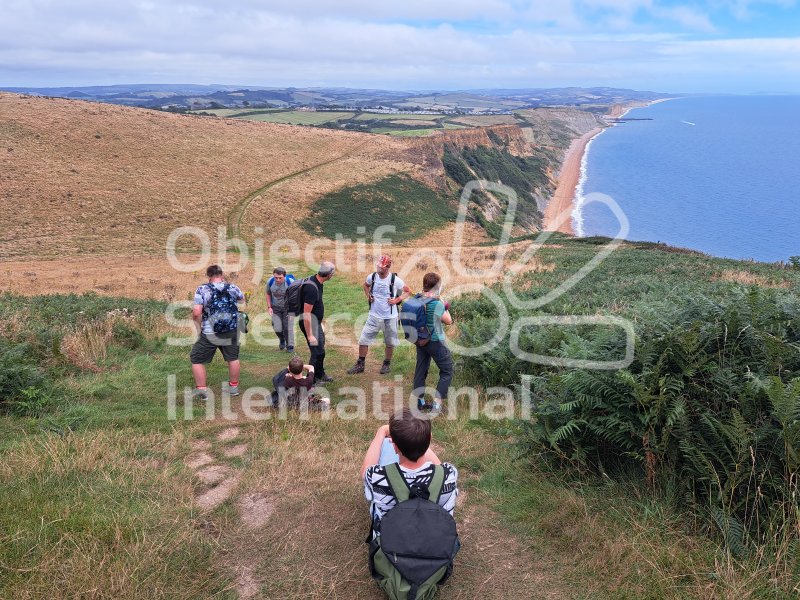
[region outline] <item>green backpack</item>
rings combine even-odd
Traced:
[[[375,525],[375,531],[380,534],[370,541],[369,562],[372,576],[391,600],[429,600],[435,597],[437,586],[446,581],[452,572],[453,560],[460,547],[455,521],[448,511],[438,504],[444,482],[444,468],[440,465],[435,465],[433,478],[427,488],[408,485],[396,462],[385,466],[387,480],[398,503]]]

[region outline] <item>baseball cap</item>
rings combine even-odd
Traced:
[[[378,267],[390,267],[392,264],[392,260],[390,256],[388,255],[381,255],[377,263]]]

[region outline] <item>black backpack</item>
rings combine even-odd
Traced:
[[[397,503],[376,525],[377,536],[370,540],[369,559],[371,574],[391,600],[430,600],[435,596],[438,585],[444,583],[452,572],[453,560],[460,546],[455,521],[448,511],[438,504],[444,482],[444,468],[440,465],[434,465],[434,474],[427,488],[420,486],[409,486],[396,463],[385,466],[387,479]]]
[[[303,311],[302,286],[308,283],[310,283],[311,277],[304,278],[295,280],[292,284],[288,286],[286,294],[286,303],[287,311],[295,315],[300,315]]]

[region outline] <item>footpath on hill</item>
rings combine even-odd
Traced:
[[[244,417],[239,398],[234,400],[232,411],[237,418],[198,422],[190,428],[189,452],[184,458],[185,466],[193,471],[199,481],[194,500],[198,512],[208,520],[207,532],[217,540],[215,563],[229,579],[239,598],[383,598],[368,572],[365,538],[369,525],[368,506],[357,474],[366,449],[380,422],[373,417],[372,383],[403,385],[395,379],[377,374],[381,356],[373,354],[364,374],[342,377],[354,353],[335,349],[328,351],[329,370],[336,376],[335,389],[350,386],[368,391],[367,418],[342,418],[332,409],[329,420],[318,414],[305,421],[292,411],[284,421],[274,414],[266,421]],[[559,576],[558,562],[537,552],[530,539],[512,533],[503,523],[490,496],[482,492],[477,484],[482,474],[479,467],[500,450],[501,438],[478,427],[471,427],[466,415],[455,420],[436,418],[433,423],[434,446],[442,460],[451,461],[459,468],[459,495],[456,517],[463,546],[456,560],[455,573],[440,595],[444,598],[574,598]],[[242,384],[269,381],[288,355],[273,348],[251,348],[246,352],[259,360],[244,361]],[[393,374],[409,378],[414,367],[409,347],[397,355]],[[384,396],[382,410],[390,413],[392,392]],[[297,346],[301,356],[307,348]]]

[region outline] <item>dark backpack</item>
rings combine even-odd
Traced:
[[[211,296],[208,302],[203,308],[204,318],[209,321],[215,333],[222,333],[234,331],[238,328],[238,318],[239,312],[236,300],[230,292],[230,284],[225,283],[222,289],[218,289],[212,284],[207,284],[211,292]]]
[[[303,311],[302,286],[310,282],[311,277],[305,278],[293,281],[287,288],[286,297],[286,303],[287,311],[296,315],[300,315]]]
[[[389,298],[391,299],[395,298],[394,289],[395,279],[397,274],[393,272],[391,276],[389,287]],[[378,275],[377,272],[373,272],[372,277],[370,288],[370,295],[372,295],[374,290],[375,279]],[[392,309],[396,308],[396,305],[390,305],[390,315]],[[370,307],[373,302],[369,302]]]
[[[428,344],[432,333],[428,327],[427,312],[427,304],[436,299],[417,294],[405,301],[400,317],[400,323],[402,328],[405,333],[405,338],[416,345],[420,346],[424,346]]]
[[[460,546],[455,521],[448,511],[438,504],[444,482],[444,468],[440,465],[435,465],[432,480],[428,487],[409,486],[396,463],[385,466],[387,478],[397,503],[377,524],[379,535],[370,541],[369,562],[372,576],[391,600],[429,600],[435,597],[437,586],[445,582],[452,572],[453,560]]]

